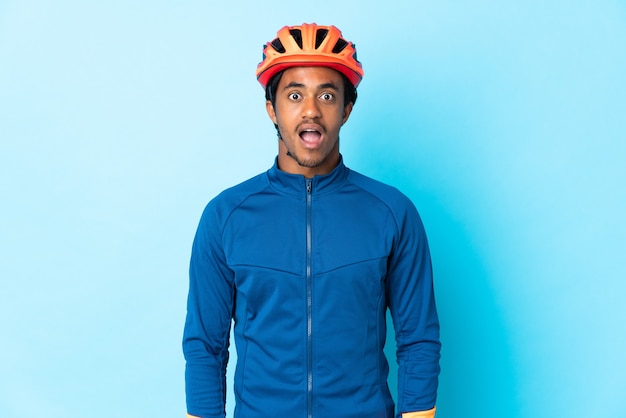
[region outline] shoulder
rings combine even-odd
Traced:
[[[404,231],[409,230],[421,234],[425,234],[423,223],[419,213],[415,206],[409,197],[395,187],[359,173],[351,170],[349,176],[350,182],[361,190],[363,194],[368,195],[370,200],[370,207],[375,206],[374,201],[379,207],[383,206],[388,216],[392,219],[398,231]]]
[[[255,194],[265,189],[269,183],[266,171],[242,182],[236,185],[226,189],[219,194],[209,202],[209,205],[214,204],[237,204],[239,201],[244,200],[251,195]]]
[[[372,178],[352,170],[349,171],[349,181],[355,186],[361,189],[364,193],[368,193],[373,198],[388,206],[393,212],[411,210],[416,210],[411,200],[403,193],[395,187]]]
[[[267,188],[269,184],[266,171],[236,185],[226,189],[210,200],[203,211],[201,223],[209,221],[212,223],[217,223],[222,224],[226,222],[231,213],[251,196],[261,192]]]

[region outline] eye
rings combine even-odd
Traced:
[[[289,92],[288,98],[293,101],[298,101],[301,97],[301,95],[299,93],[295,92],[291,92],[290,94]]]
[[[324,101],[332,101],[334,98],[335,97],[334,94],[330,93],[327,92],[320,95],[320,99]]]

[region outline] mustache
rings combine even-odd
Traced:
[[[326,133],[326,129],[324,125],[317,121],[313,120],[304,120],[296,126],[296,133],[300,133],[305,130],[309,130],[313,129],[318,131],[321,133]]]

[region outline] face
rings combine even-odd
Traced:
[[[269,117],[278,127],[280,134],[278,162],[280,169],[286,172],[310,177],[329,173],[339,162],[339,132],[341,127],[347,120],[352,109],[352,102],[344,107],[344,85],[340,73],[332,69],[323,67],[294,67],[284,71],[277,88],[275,107],[268,100],[266,106]]]

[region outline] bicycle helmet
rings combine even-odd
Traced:
[[[334,26],[321,26],[313,23],[296,26],[286,26],[279,30],[275,39],[263,46],[263,60],[258,64],[256,72],[257,79],[264,88],[275,74],[290,67],[307,66],[322,66],[334,69],[345,75],[356,88],[360,82],[364,74],[361,63],[357,59],[355,45],[343,38],[340,30]]]

